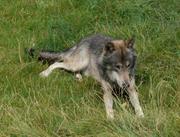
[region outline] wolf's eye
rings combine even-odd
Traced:
[[[123,66],[120,64],[116,64],[116,68],[119,69]]]
[[[130,62],[128,60],[126,63],[126,67],[130,67]]]

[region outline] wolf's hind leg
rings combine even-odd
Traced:
[[[84,60],[80,62],[72,60],[71,61],[67,62],[69,61],[65,62],[56,62],[48,67],[48,68],[40,73],[40,76],[43,77],[47,77],[53,70],[58,68],[68,70],[66,71],[76,72],[81,70],[85,68],[86,67],[88,62],[85,60]]]
[[[48,76],[54,69],[59,68],[67,69],[67,67],[65,63],[61,62],[55,62],[55,63],[51,65],[45,70],[40,73],[40,76],[43,77],[48,77]]]
[[[56,62],[48,67],[46,70],[40,73],[40,76],[45,77],[47,77],[54,69],[58,68],[67,70],[73,72],[79,72],[88,66],[89,62],[88,48],[87,50],[87,48],[83,48],[81,49],[77,49],[79,50],[72,49],[72,51],[66,51],[68,52],[64,53],[64,57],[63,62]]]
[[[76,76],[75,76],[77,80],[81,82],[82,80],[82,75],[79,73],[77,73]]]

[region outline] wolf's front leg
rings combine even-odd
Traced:
[[[104,91],[103,99],[104,99],[105,106],[107,117],[109,120],[113,120],[114,118],[113,106],[113,102],[112,89],[109,83],[105,82],[102,82],[102,86]]]
[[[139,102],[138,95],[135,88],[135,84],[133,81],[130,85],[130,87],[128,87],[127,91],[128,89],[128,93],[130,100],[131,103],[134,108],[135,112],[138,117],[144,117],[144,114],[141,107]]]

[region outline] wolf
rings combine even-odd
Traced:
[[[113,88],[118,87],[126,92],[129,96],[129,100],[135,111],[135,114],[139,117],[145,117],[141,107],[136,90],[135,85],[135,75],[136,55],[134,47],[135,43],[135,39],[131,38],[127,40],[119,39],[115,39],[111,37],[105,35],[99,34],[95,34],[87,37],[83,39],[72,47],[62,52],[53,52],[43,51],[39,52],[39,60],[44,61],[49,63],[49,67],[45,70],[40,73],[40,77],[48,77],[54,69],[63,69],[72,72],[76,73],[77,78],[82,79],[82,75],[93,77],[97,81],[101,84],[103,91],[103,98],[105,106],[106,114],[108,119],[114,119],[113,104]],[[30,54],[35,51],[31,49]]]

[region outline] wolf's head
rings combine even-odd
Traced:
[[[136,57],[134,47],[134,42],[135,42],[134,38],[132,38],[128,40],[113,40],[107,43],[104,49],[104,53],[103,62],[104,69],[108,77],[111,81],[115,82],[121,87],[128,87],[132,84],[131,79],[134,75],[134,70],[136,59]]]

